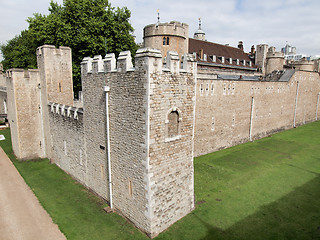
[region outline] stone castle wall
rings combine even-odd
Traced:
[[[83,110],[78,108],[61,105],[53,103],[49,103],[48,109],[49,113],[50,136],[52,144],[52,158],[55,164],[56,164],[62,169],[77,179],[77,180],[87,186],[87,176],[86,172],[87,168],[87,163],[85,155],[84,133],[83,120]]]
[[[1,67],[0,70],[0,114],[6,114],[7,112],[7,87],[5,74],[3,73],[2,72]],[[2,120],[4,120],[3,118]]]
[[[41,157],[45,157],[45,153],[43,135],[42,120],[40,100],[40,91],[39,86],[40,82],[40,78],[38,70],[10,69],[12,70],[7,71],[7,77],[8,113],[8,117],[11,128],[11,134],[13,145],[13,150],[16,156],[20,159],[28,159]]]
[[[320,91],[319,73],[298,71],[290,78],[284,81],[271,82],[267,81],[237,81],[212,79],[202,78],[202,75],[198,73],[197,91],[195,141],[195,155],[197,156],[242,143],[254,139],[263,137],[280,130],[291,128],[294,126],[294,119],[296,119],[296,126],[315,120],[317,104],[317,96]]]
[[[84,59],[82,66],[83,96],[84,104],[84,124],[86,151],[88,162],[88,186],[96,191],[99,195],[110,199],[107,181],[109,177],[107,171],[106,112],[105,108],[106,98],[105,86],[110,87],[108,92],[110,128],[110,146],[113,194],[112,198],[114,207],[127,217],[138,227],[151,236],[155,236],[174,222],[188,213],[193,209],[193,162],[192,142],[193,128],[194,86],[195,82],[193,73],[187,79],[188,70],[180,70],[179,60],[167,62],[169,68],[162,70],[162,57],[159,51],[146,49],[138,51],[135,61],[135,68],[132,67],[130,52],[121,52],[116,65],[114,54],[107,55],[104,60],[99,56]],[[176,106],[181,109],[184,118],[181,125],[181,139],[172,140],[166,143],[166,119],[169,110]],[[178,91],[172,90],[182,83]],[[161,101],[165,96],[169,101]],[[167,188],[166,195],[162,190]],[[176,58],[171,56],[167,59]],[[159,219],[160,215],[163,219]]]
[[[149,169],[150,179],[148,191],[151,204],[148,214],[152,223],[151,227],[153,236],[169,227],[173,223],[192,211],[194,207],[194,187],[193,180],[194,176],[193,167],[193,146],[195,103],[196,61],[189,56],[185,56],[183,69],[180,69],[180,62],[178,54],[173,52],[168,52],[167,59],[169,60],[166,64],[167,69],[162,68],[162,59],[160,55],[149,64],[149,71],[150,75],[149,86],[149,130]],[[171,119],[171,114],[176,114],[178,119]]]
[[[39,71],[35,70],[24,71],[15,69],[8,71],[8,114],[11,128],[14,151],[18,158],[46,156],[89,188],[108,201],[112,201],[115,208],[151,237],[155,236],[194,209],[193,157],[266,136],[274,132],[315,120],[320,88],[319,74],[314,72],[298,71],[291,70],[283,74],[279,81],[265,81],[252,74],[243,74],[235,76],[231,73],[198,65],[191,55],[184,55],[181,63],[177,53],[168,52],[165,61],[158,49],[139,49],[135,57],[135,68],[132,64],[130,52],[121,52],[117,60],[114,54],[107,54],[104,60],[99,56],[85,58],[82,63],[83,108],[73,107],[73,93],[70,88],[71,49],[62,47],[56,49],[51,46],[44,46],[38,49],[38,57]],[[107,132],[107,119],[109,119],[109,136]],[[110,195],[109,180],[112,187],[112,196]],[[111,176],[107,173],[111,167]]]
[[[37,49],[37,62],[39,70],[40,78],[40,102],[42,114],[42,120],[44,136],[44,143],[46,152],[46,156],[50,159],[53,159],[52,147],[54,143],[51,140],[50,124],[48,106],[49,102],[54,102],[70,106],[73,106],[73,89],[72,72],[71,49],[68,47],[63,47],[55,48],[55,46],[48,45],[44,45]]]

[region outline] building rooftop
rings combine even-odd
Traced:
[[[252,59],[250,59],[249,55],[241,49],[233,47],[205,41],[189,38],[189,53],[193,54],[196,53],[197,60],[198,62],[211,63],[227,65],[234,66],[239,66],[249,68],[255,68],[254,64],[252,63]],[[232,60],[232,62],[229,61]]]

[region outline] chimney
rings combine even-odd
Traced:
[[[200,59],[203,60],[204,58],[204,53],[203,49],[200,49],[200,53],[199,56],[200,54]]]
[[[251,53],[252,55],[255,54],[255,48],[253,44],[251,48]]]
[[[243,50],[243,42],[241,41],[239,41],[238,48],[242,50]]]

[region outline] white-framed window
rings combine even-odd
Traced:
[[[209,83],[206,84],[206,90],[205,88],[206,95],[209,95]]]
[[[203,84],[201,82],[200,87],[200,94],[202,97],[203,94],[203,89],[204,91],[203,87]]]
[[[214,55],[212,55],[208,57],[213,61],[211,62],[216,62],[216,56]]]

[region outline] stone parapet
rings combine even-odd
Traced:
[[[135,58],[135,67],[133,67],[131,53],[128,51],[121,52],[117,60],[114,53],[107,54],[103,60],[101,56],[96,56],[93,58],[85,57],[81,63],[81,72],[83,75],[87,74],[98,73],[119,72],[138,71],[145,67],[139,63],[141,58],[154,58],[153,69],[160,71],[175,73],[192,73],[196,70],[195,66],[196,60],[192,54],[184,54],[181,62],[179,56],[175,51],[169,51],[166,58],[163,60],[160,50],[149,48],[142,48],[137,51]]]

